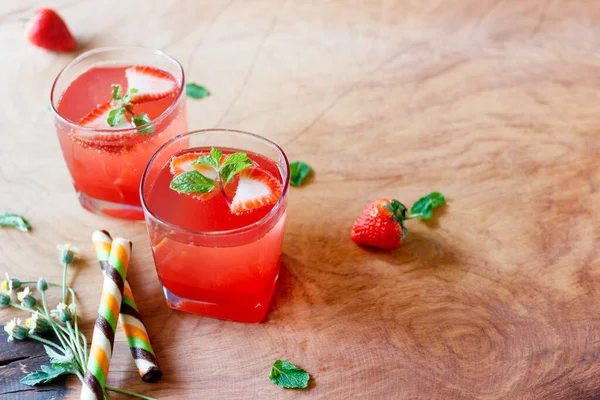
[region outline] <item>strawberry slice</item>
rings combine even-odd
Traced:
[[[192,165],[192,162],[196,160],[202,156],[207,156],[210,154],[207,152],[190,152],[177,156],[173,157],[170,162],[170,170],[173,175],[178,175],[182,173],[187,171],[196,170],[202,173],[206,177],[214,180],[217,176],[215,169],[210,166],[206,165]]]
[[[192,165],[192,162],[200,157],[209,155],[209,152],[189,152],[172,158],[170,162],[170,171],[175,176],[187,171],[197,170],[206,177],[215,180],[217,177],[217,173],[215,169],[207,165]],[[202,194],[194,193],[187,193],[188,195],[192,195],[195,199],[202,200],[206,200],[212,198],[220,191],[216,188],[210,192]]]
[[[131,103],[138,103],[153,100],[158,100],[169,96],[173,96],[178,92],[179,82],[172,75],[162,70],[146,66],[132,66],[125,70],[127,81],[128,89],[136,88],[139,91],[131,96]]]
[[[95,130],[73,129],[72,133],[72,137],[88,146],[103,147],[108,142],[115,142],[135,134],[135,130],[126,133],[120,132],[117,130],[132,128],[132,124],[124,118],[117,126],[112,127],[107,123],[107,119],[111,110],[117,107],[110,102],[99,105],[99,106],[79,121],[78,125],[84,127],[96,129]]]
[[[132,127],[131,123],[124,118],[123,117],[119,125],[111,127],[107,121],[110,111],[114,109],[120,107],[117,105],[113,105],[110,101],[99,106],[94,110],[84,117],[79,121],[78,125],[91,128],[98,129],[114,130],[130,128]]]
[[[254,167],[250,167],[240,172],[238,185],[230,207],[232,212],[238,215],[266,206],[275,204],[281,196],[282,192],[282,185],[276,178],[266,171]]]

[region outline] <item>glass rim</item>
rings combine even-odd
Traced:
[[[158,124],[169,115],[175,109],[181,98],[184,92],[184,87],[185,77],[182,65],[175,59],[162,51],[155,48],[131,45],[122,45],[118,46],[108,46],[95,48],[82,53],[63,67],[56,77],[52,85],[50,92],[50,109],[54,117],[73,128],[83,131],[92,132],[134,133],[143,128],[153,124]],[[181,80],[178,92],[170,106],[161,113],[158,117],[146,124],[136,127],[116,129],[104,129],[81,126],[76,122],[66,118],[59,113],[54,104],[56,86],[60,78],[74,66],[81,61],[85,59],[100,53],[112,51],[126,50],[128,49],[135,50],[149,51],[159,56],[164,57],[175,64],[181,73]]]
[[[263,224],[277,214],[285,201],[289,185],[290,167],[288,158],[282,148],[274,142],[257,134],[239,130],[223,128],[209,128],[191,131],[175,136],[158,148],[149,161],[141,177],[140,189],[140,198],[143,211],[157,221],[171,229],[193,235],[215,237],[244,233],[253,229]],[[283,158],[286,168],[282,183],[283,187],[281,196],[270,212],[255,222],[235,229],[216,231],[205,231],[188,229],[166,221],[158,217],[148,208],[144,194],[144,190],[147,176],[149,172],[150,168],[157,157],[164,149],[173,143],[185,137],[197,134],[214,133],[225,132],[237,134],[254,138],[268,145],[276,150]]]

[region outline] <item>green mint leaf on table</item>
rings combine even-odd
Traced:
[[[24,232],[26,232],[31,229],[31,226],[27,220],[23,217],[17,214],[9,213],[0,214],[0,226],[5,227],[12,227]]]
[[[210,192],[215,188],[216,184],[214,180],[206,177],[196,170],[184,172],[176,176],[170,183],[170,188],[180,193],[196,193],[201,194]]]
[[[187,83],[186,86],[186,92],[187,96],[196,99],[201,99],[206,97],[210,95],[210,93],[206,88],[195,83]]]
[[[290,164],[290,183],[294,186],[300,186],[303,180],[308,176],[311,171],[311,167],[305,163],[301,161],[297,161]]]
[[[125,108],[124,107],[120,107],[110,111],[107,120],[108,125],[112,127],[119,125],[126,112]]]
[[[433,192],[419,199],[411,208],[410,212],[413,214],[419,215],[419,219],[424,220],[431,218],[432,214],[432,210],[437,207],[444,205],[446,203],[445,198],[443,194],[438,192]]]
[[[63,355],[59,353],[52,348],[46,345],[43,346],[49,358],[51,363],[56,364],[68,364],[72,363],[73,359],[73,355],[71,350],[67,348],[67,354]]]
[[[307,372],[284,360],[276,360],[273,365],[269,379],[278,386],[284,388],[306,388],[310,377]]]
[[[26,385],[33,386],[40,384],[47,383],[53,380],[62,375],[69,374],[73,373],[74,369],[72,364],[66,363],[56,363],[51,365],[42,365],[40,370],[31,373],[20,380],[20,382]]]
[[[116,101],[121,101],[122,99],[122,89],[121,85],[114,84],[113,86],[112,84],[112,99]]]
[[[150,123],[151,121],[147,114],[141,113],[133,116],[132,121],[135,126],[138,127],[138,132],[142,135],[149,135],[155,132],[154,126]],[[147,126],[143,126],[147,124]]]
[[[220,168],[220,175],[221,179],[224,184],[230,183],[232,181],[236,174],[247,168],[253,164],[252,160],[243,152],[239,152],[230,155],[223,163]]]

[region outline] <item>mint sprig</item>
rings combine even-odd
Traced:
[[[307,387],[310,376],[306,371],[287,361],[281,360],[276,360],[273,364],[269,379],[278,386],[282,388],[292,388],[303,389]]]
[[[311,171],[311,167],[307,164],[301,161],[297,161],[290,164],[290,183],[294,186],[301,186],[303,180],[309,175]]]
[[[421,220],[426,220],[431,218],[433,209],[441,206],[447,203],[443,194],[439,192],[433,192],[422,197],[412,206],[410,211],[412,215],[416,215]]]
[[[216,186],[216,182],[212,179],[206,177],[196,170],[189,171],[186,171],[174,177],[170,184],[170,188],[182,194],[193,193],[202,194],[211,192]]]
[[[144,136],[149,135],[155,132],[155,127],[151,124],[151,120],[146,113],[133,114],[133,106],[131,102],[131,98],[133,94],[138,93],[138,89],[134,88],[130,88],[125,95],[123,95],[122,86],[113,84],[111,94],[113,103],[120,106],[110,111],[107,120],[108,125],[112,127],[119,125],[122,122],[123,118],[127,118],[135,127],[138,127],[138,133]]]
[[[253,161],[248,157],[246,153],[241,152],[233,153],[223,160],[223,152],[216,148],[211,148],[209,155],[199,157],[190,164],[193,165],[206,165],[211,167],[216,171],[219,178],[223,185],[230,183],[236,175],[253,164]],[[193,193],[202,194],[211,192],[217,185],[216,181],[203,175],[198,170],[186,171],[174,177],[170,184],[170,188],[180,193]]]
[[[246,153],[239,152],[232,154],[226,158],[222,165],[220,167],[219,172],[221,179],[225,184],[230,183],[237,174],[243,170],[247,168],[253,164],[252,160],[247,157]]]
[[[185,87],[187,96],[196,99],[201,99],[206,97],[210,95],[210,92],[204,87],[192,82],[193,83],[187,83]]]
[[[17,229],[23,232],[26,232],[31,229],[31,225],[29,223],[25,218],[20,215],[11,213],[0,214],[0,227],[12,227]]]

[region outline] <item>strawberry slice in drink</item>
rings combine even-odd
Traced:
[[[178,92],[179,84],[174,76],[162,70],[146,66],[138,66],[128,67],[125,71],[127,80],[128,90],[133,88],[138,91],[131,96],[131,103],[139,103],[154,100],[158,100],[169,96],[173,96]]]
[[[100,144],[96,142],[110,142],[119,141],[127,137],[131,137],[136,131],[121,132],[125,129],[133,128],[132,124],[124,117],[116,126],[110,126],[107,121],[110,111],[121,106],[115,105],[110,101],[99,106],[83,118],[78,123],[79,126],[92,129],[73,129],[72,134],[74,139],[89,145]]]
[[[274,176],[264,170],[254,167],[250,167],[240,172],[236,190],[230,205],[230,209],[234,214],[239,215],[252,211],[265,206],[273,205],[278,201],[282,194],[282,185]]]
[[[172,158],[169,167],[172,174],[176,176],[184,172],[195,170],[199,172],[207,178],[215,180],[217,179],[217,173],[215,169],[210,166],[198,164],[199,165],[192,165],[193,162],[202,156],[208,156],[211,154],[207,152],[189,152]],[[201,194],[197,193],[186,193],[199,200],[206,200],[211,198],[220,192],[217,187],[210,192]]]

